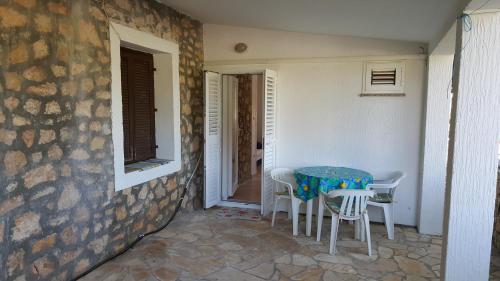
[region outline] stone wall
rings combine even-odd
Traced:
[[[159,227],[169,219],[180,196],[181,190],[202,152],[203,114],[202,71],[203,55],[202,24],[152,0],[0,0],[0,164],[0,280],[68,280],[122,249],[141,234]],[[114,192],[114,183],[110,109],[110,61],[108,24],[106,14],[115,21],[178,43],[180,48],[180,86],[181,100],[182,172],[118,192]],[[200,168],[194,178],[187,209],[200,207],[203,172]]]
[[[493,244],[497,251],[500,250],[500,168],[499,168],[497,176],[497,189],[495,206],[494,219],[493,240]]]
[[[238,120],[240,131],[239,129],[238,148],[238,179],[239,183],[242,183],[250,178],[251,178],[251,163],[252,159],[251,155],[252,151],[251,147],[252,143],[252,75],[247,74],[245,75],[237,75],[238,81]]]

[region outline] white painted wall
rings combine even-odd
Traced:
[[[448,142],[451,102],[451,84],[456,37],[456,22],[449,30],[434,49],[428,60],[427,90],[425,110],[425,121],[423,139],[421,178],[418,228],[420,233],[429,234],[441,235],[443,228],[444,200],[447,158],[448,156]]]
[[[371,172],[375,177],[382,176],[387,172],[397,170],[405,171],[409,175],[398,189],[395,216],[395,222],[411,225],[416,225],[416,216],[420,137],[420,129],[423,97],[424,61],[406,61],[407,81],[406,98],[360,98],[362,70],[362,62],[346,62],[318,64],[283,65],[278,70],[280,82],[278,89],[278,141],[277,145],[278,165],[296,167],[322,164],[360,168]]]
[[[423,158],[422,163],[422,179],[420,193],[420,199],[418,227],[420,233],[441,235],[443,226],[444,202],[444,198],[446,179],[446,165],[448,154],[448,142],[451,100],[451,82],[453,63],[453,55],[431,55],[429,58],[429,63],[426,110],[425,111],[425,120],[424,143],[422,154]]]
[[[281,166],[296,167],[311,165],[325,165],[348,166],[367,170],[377,177],[383,177],[386,173],[396,170],[405,171],[408,175],[398,190],[395,217],[396,223],[411,225],[417,224],[417,211],[419,164],[421,140],[421,127],[425,79],[425,56],[399,56],[403,54],[418,54],[420,44],[413,43],[340,37],[334,37],[232,27],[205,25],[205,54],[207,68],[222,71],[228,71],[246,65],[248,70],[270,68],[278,72],[277,164]],[[363,62],[372,56],[385,56],[405,60],[406,66],[406,97],[401,98],[359,97],[362,88]],[[249,54],[238,55],[231,50],[235,42],[245,42],[249,44]],[[373,219],[380,214],[370,212]],[[328,59],[312,59],[319,57],[331,57]]]
[[[464,31],[460,22],[457,28],[457,49],[453,83],[454,93],[452,102],[447,170],[443,249],[443,255],[441,269],[441,281],[489,280],[491,249],[497,181],[498,161],[497,157],[500,125],[498,110],[500,106],[500,82],[498,78],[500,73],[500,12],[498,12],[475,13],[471,17],[473,29]]]
[[[420,43],[385,40],[361,38],[341,36],[333,36],[279,31],[209,24],[204,24],[204,32],[205,60],[209,61],[253,59],[302,58],[320,57],[394,55],[421,54],[420,46],[426,47],[426,44]],[[248,48],[246,52],[242,54],[234,52],[234,45],[239,42],[243,42],[247,44]]]

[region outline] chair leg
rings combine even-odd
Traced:
[[[306,236],[311,236],[312,220],[313,203],[313,199],[311,199],[307,201],[306,220]]]
[[[274,227],[275,222],[275,218],[277,209],[277,205],[278,205],[279,198],[276,198],[274,202],[274,205],[272,217],[272,221],[271,226]]]
[[[338,231],[339,224],[339,220],[337,215],[332,213],[331,229],[330,240],[330,246],[329,253],[332,255],[336,253],[336,243]]]
[[[299,221],[298,223],[299,218],[299,214],[301,199],[293,198],[293,196],[291,201],[292,203],[293,222],[293,236],[297,236],[298,234],[298,227]]]
[[[360,227],[359,229],[360,241],[364,242],[366,238],[365,233],[366,230],[365,227],[364,217],[361,217],[358,221]]]
[[[383,206],[385,220],[386,230],[387,228],[388,239],[393,240],[394,238],[394,225],[393,208],[392,204],[387,204]]]
[[[369,218],[367,213],[366,212],[363,216],[364,226],[366,227],[364,227],[366,231],[366,238],[368,246],[368,256],[371,256],[372,252],[371,247],[371,242],[370,227],[370,223]]]

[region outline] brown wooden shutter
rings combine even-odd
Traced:
[[[154,100],[153,55],[121,47],[122,66],[122,94],[123,109],[124,131],[124,146],[125,162],[130,163],[155,158],[156,154],[154,114]],[[123,81],[125,76],[127,81]]]
[[[131,134],[132,135],[130,122],[129,97],[128,72],[129,74],[128,67],[128,57],[121,55],[121,73],[122,95],[122,109],[123,113],[124,147],[124,157],[126,163],[133,162],[133,144],[130,139]]]

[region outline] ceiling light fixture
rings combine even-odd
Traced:
[[[234,50],[238,53],[242,53],[246,51],[248,47],[247,44],[240,42],[241,43],[237,43],[234,47]]]

